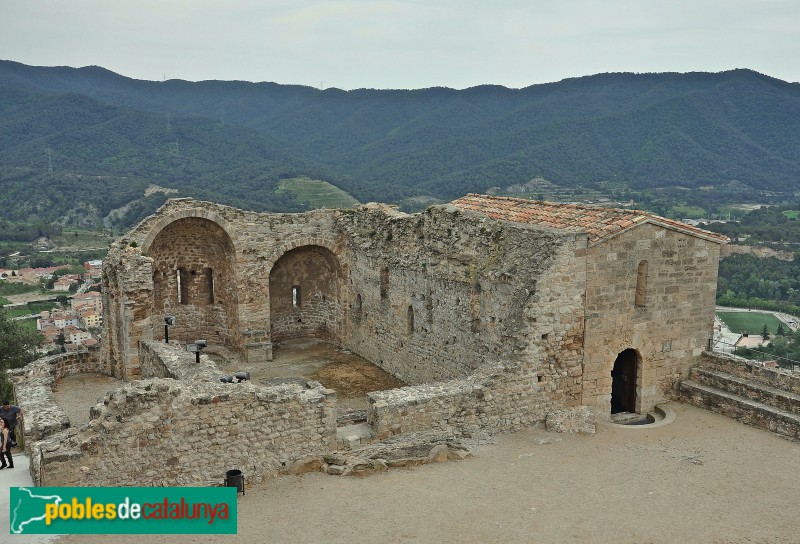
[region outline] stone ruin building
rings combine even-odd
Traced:
[[[706,350],[713,326],[719,255],[723,236],[640,211],[541,202],[473,194],[411,215],[381,204],[289,214],[251,212],[193,199],[172,199],[113,245],[103,267],[104,328],[101,348],[89,354],[35,363],[17,378],[20,397],[47,398],[49,381],[72,372],[95,370],[130,382],[98,403],[86,428],[74,430],[57,410],[30,423],[32,468],[37,483],[52,485],[200,485],[219,480],[227,467],[238,466],[253,481],[301,466],[314,467],[344,464],[337,436],[337,394],[315,382],[273,385],[220,383],[220,372],[205,357],[199,366],[182,345],[201,338],[252,365],[270,365],[276,344],[297,337],[315,337],[353,352],[404,381],[408,387],[370,393],[367,421],[374,443],[355,455],[371,468],[387,465],[376,444],[433,435],[447,456],[458,455],[457,439],[482,433],[507,432],[542,423],[557,430],[594,432],[594,419],[614,412],[645,413],[676,395],[678,384]],[[164,316],[174,315],[177,323],[168,330],[171,344],[164,344]]]

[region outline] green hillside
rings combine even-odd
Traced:
[[[87,225],[104,219],[123,226],[152,211],[166,197],[162,192],[144,198],[143,191],[151,183],[189,195],[253,209],[297,211],[308,206],[293,191],[279,190],[280,180],[304,177],[329,182],[358,200],[413,203],[446,201],[472,191],[569,200],[587,195],[606,197],[664,214],[715,212],[731,202],[783,202],[800,188],[800,87],[746,69],[719,73],[602,74],[520,89],[486,85],[464,90],[437,88],[414,90],[320,90],[304,86],[240,82],[137,81],[100,68],[41,68],[0,60],[0,214],[5,218]],[[533,179],[544,179],[549,190],[517,191]]]
[[[302,178],[282,179],[279,183],[275,194],[289,193],[293,195],[295,200],[313,209],[322,208],[348,208],[360,203],[356,199],[340,189],[324,181],[308,179],[310,178]]]

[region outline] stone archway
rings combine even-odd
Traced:
[[[270,322],[270,335],[273,342],[299,337],[315,337],[339,343],[343,311],[341,304],[341,267],[335,254],[327,248],[317,245],[305,245],[286,251],[275,262],[270,271],[269,278]]]
[[[171,339],[191,341],[203,338],[211,344],[223,345],[236,351],[241,351],[241,345],[237,314],[238,297],[235,278],[236,254],[233,242],[225,229],[213,221],[198,217],[183,217],[166,224],[150,241],[147,253],[152,259],[154,338],[163,339],[163,316],[167,314],[175,316],[177,322],[170,333]]]
[[[611,414],[625,412],[636,413],[638,376],[641,364],[640,355],[635,349],[630,348],[624,350],[618,354],[611,372],[612,381],[611,400]]]

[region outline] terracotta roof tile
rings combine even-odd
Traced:
[[[641,211],[529,200],[515,198],[470,194],[451,202],[458,208],[476,212],[494,219],[508,221],[534,224],[549,228],[573,232],[588,233],[590,246],[616,235],[637,225],[648,222],[720,243],[726,243],[729,239],[722,235],[704,230],[679,222]]]

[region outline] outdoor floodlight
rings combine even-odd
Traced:
[[[195,353],[196,363],[199,364],[200,360],[200,353],[203,348],[207,347],[207,341],[203,340],[196,340],[194,343],[186,344],[186,351]]]
[[[165,326],[164,329],[164,333],[165,343],[169,344],[169,326],[174,326],[176,323],[176,317],[169,315],[164,317]]]
[[[234,379],[234,377],[229,375],[219,378],[222,383],[233,383]]]
[[[250,374],[249,372],[241,371],[237,371],[235,374],[235,378],[237,379],[237,383],[241,383],[243,381],[250,380]]]

